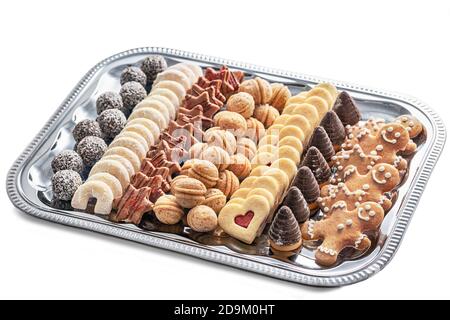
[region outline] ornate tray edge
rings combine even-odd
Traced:
[[[14,163],[8,173],[6,182],[7,192],[12,204],[22,211],[36,217],[57,223],[102,233],[181,253],[276,278],[289,281],[313,286],[334,287],[348,285],[365,280],[382,270],[391,261],[399,247],[429,178],[437,162],[445,144],[446,136],[446,130],[443,122],[439,115],[427,105],[415,98],[395,93],[360,86],[348,83],[259,66],[235,61],[177,50],[157,47],[146,47],[125,51],[112,56],[102,61],[92,68],[80,81],[67,97],[41,130]],[[374,262],[360,271],[342,276],[317,277],[290,271],[264,264],[194,246],[187,245],[132,231],[121,228],[61,215],[56,215],[34,207],[23,198],[17,186],[17,179],[25,162],[59,117],[70,105],[95,74],[104,66],[122,57],[140,53],[156,53],[176,56],[180,58],[187,58],[249,69],[259,72],[288,77],[311,82],[322,82],[327,81],[337,86],[381,96],[397,99],[411,104],[424,112],[433,122],[435,130],[435,138],[428,151],[427,157],[418,172],[412,188],[408,192],[405,196],[405,200],[394,227],[385,247]]]

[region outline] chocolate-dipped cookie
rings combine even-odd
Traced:
[[[332,143],[335,150],[339,150],[342,144],[345,140],[346,135],[345,128],[342,122],[337,115],[332,109],[326,113],[320,124],[320,126],[324,128],[330,139]]]
[[[316,179],[319,184],[327,182],[331,175],[331,171],[329,166],[323,155],[321,153],[316,147],[309,148],[301,166],[306,166],[310,168]]]
[[[330,161],[333,156],[335,155],[335,151],[332,143],[328,135],[323,127],[320,126],[315,128],[311,137],[309,144],[309,148],[314,147],[315,147],[321,152],[324,157],[326,161]]]
[[[337,114],[339,118],[342,122],[344,126],[351,125],[356,125],[360,121],[362,117],[360,112],[353,99],[346,91],[342,91],[337,97],[332,110]]]
[[[269,233],[270,245],[274,250],[286,252],[296,250],[301,246],[302,242],[302,238],[300,230],[299,225],[291,210],[286,206],[282,206],[277,213],[275,218],[270,228]]]
[[[298,187],[292,186],[288,191],[286,196],[283,202],[283,206],[289,207],[293,213],[298,223],[303,223],[309,218],[310,214],[310,210],[306,201],[302,193]]]
[[[301,192],[306,202],[308,203],[311,210],[317,208],[316,200],[320,197],[320,188],[314,175],[310,168],[306,166],[302,166],[297,172],[292,185],[298,188]]]

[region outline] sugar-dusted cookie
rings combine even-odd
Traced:
[[[142,118],[150,120],[156,123],[160,129],[164,129],[168,127],[168,122],[164,116],[163,114],[156,110],[151,108],[144,108],[137,110],[132,112],[132,113],[128,119],[128,120],[132,120]]]
[[[255,239],[260,231],[261,226],[264,224],[270,212],[271,208],[267,199],[259,195],[254,195],[239,202],[229,203],[223,208],[219,214],[218,221],[220,226],[226,233],[235,238],[248,244],[251,244]]]
[[[145,158],[147,150],[144,147],[139,141],[133,138],[129,137],[117,137],[109,146],[109,150],[110,148],[119,147],[124,147],[129,149],[135,153],[138,157],[140,159],[141,159]]]
[[[156,144],[159,140],[159,135],[160,137],[161,130],[157,123],[151,120],[144,118],[137,118],[135,119],[129,119],[125,128],[132,125],[139,124],[145,126],[152,134],[154,141]]]
[[[128,160],[132,165],[135,172],[139,171],[141,164],[141,162],[138,156],[133,151],[128,148],[120,146],[116,146],[118,147],[111,147],[107,149],[103,156],[104,157],[112,155],[118,155]]]
[[[124,157],[123,157],[119,155],[109,155],[107,156],[103,156],[101,160],[101,161],[106,160],[114,160],[119,161],[126,169],[129,177],[131,180],[131,178],[136,172],[133,167],[130,161]]]
[[[164,118],[166,123],[168,123],[171,119],[170,115],[169,110],[165,104],[158,100],[151,98],[153,99],[146,99],[140,102],[133,110],[133,112],[135,112],[139,110],[147,108],[156,110],[162,114]]]
[[[324,240],[315,253],[315,257],[318,264],[329,267],[334,265],[340,252],[345,248],[350,247],[354,248],[360,251],[364,251],[370,248],[371,242],[366,234],[369,232],[374,232],[378,230],[384,218],[384,210],[379,204],[372,202],[367,202],[363,203],[357,208],[350,210],[342,202],[333,207],[330,218],[320,221],[311,220],[305,223],[301,228],[302,234],[304,240]]]
[[[120,181],[123,190],[125,190],[130,182],[130,177],[128,172],[125,166],[120,162],[116,160],[112,160],[108,159],[104,160],[102,159],[93,166],[89,174],[91,176],[97,173],[109,173],[115,177]]]
[[[107,215],[111,212],[114,199],[114,195],[112,191],[108,185],[104,182],[97,180],[93,180],[86,182],[79,187],[75,193],[72,199],[71,204],[74,209],[85,210],[87,209],[88,203],[91,198],[95,198],[97,200],[94,209],[94,213],[102,215]]]
[[[391,201],[384,195],[397,187],[400,181],[400,175],[397,169],[391,165],[382,163],[374,166],[368,173],[363,175],[357,172],[357,168],[351,165],[346,168],[344,174],[344,182],[341,182],[336,185],[327,185],[321,188],[321,197],[317,200],[322,210],[326,213],[330,211],[333,205],[340,201],[344,201],[349,209],[357,207],[363,202],[372,201],[380,204],[386,211],[390,209],[392,205]]]
[[[97,173],[95,174],[90,176],[87,180],[88,181],[99,181],[103,182],[107,184],[111,190],[115,199],[117,199],[121,197],[123,193],[121,184],[119,180],[114,176],[108,173]]]
[[[154,82],[152,83],[157,84],[163,81],[173,81],[177,82],[181,84],[185,90],[188,90],[191,86],[189,79],[183,72],[172,68],[173,69],[167,69],[164,71],[158,74]]]
[[[124,137],[128,137],[138,141],[141,146],[142,146],[144,150],[148,150],[150,146],[149,146],[147,142],[142,136],[135,132],[126,130],[122,130],[122,132],[118,135],[117,135],[115,139],[118,139]]]
[[[179,103],[180,106],[186,94],[186,90],[183,86],[183,85],[176,81],[169,80],[165,80],[157,83],[153,83],[151,93],[152,93],[158,89],[167,89],[174,93],[177,96]]]
[[[131,132],[135,133],[139,135],[144,139],[145,139],[147,146],[149,147],[155,144],[155,141],[153,135],[149,129],[143,125],[141,124],[135,124],[131,125],[127,125],[123,130],[122,133],[125,132]]]

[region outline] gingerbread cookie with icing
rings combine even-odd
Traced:
[[[324,240],[315,253],[316,262],[321,265],[329,267],[334,265],[340,252],[345,248],[351,247],[363,252],[371,247],[371,242],[366,233],[378,230],[384,218],[384,210],[379,204],[372,202],[367,202],[363,203],[357,208],[350,210],[346,207],[345,203],[341,202],[332,207],[332,215],[328,219],[320,221],[315,221],[311,220],[305,223],[301,228],[303,240]]]
[[[402,125],[395,123],[382,125],[373,135],[373,130],[365,128],[361,129],[349,134],[346,141],[343,145],[343,150],[349,150],[353,149],[355,145],[359,145],[364,154],[368,154],[376,156],[381,156],[380,162],[387,163],[393,165],[400,170],[405,170],[407,166],[407,161],[397,154],[405,150],[410,140],[408,132]]]
[[[351,165],[346,168],[344,174],[343,181],[335,185],[327,185],[321,188],[321,197],[317,199],[319,206],[325,214],[329,214],[333,207],[337,202],[342,201],[346,203],[347,207],[351,210],[359,206],[362,202],[366,202],[370,201],[379,203],[386,211],[390,209],[392,205],[391,201],[384,194],[391,191],[400,183],[400,175],[398,170],[390,164],[376,164],[368,173],[363,175],[357,172],[357,168]]]

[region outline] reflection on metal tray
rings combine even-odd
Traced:
[[[384,268],[396,252],[419,201],[421,195],[443,148],[446,136],[445,128],[440,117],[422,102],[410,97],[361,87],[337,81],[313,77],[285,71],[275,70],[234,61],[163,48],[141,48],[120,53],[101,62],[88,72],[14,164],[7,177],[7,192],[13,204],[23,211],[37,217],[58,223],[94,231],[178,252],[285,280],[315,286],[342,286],[362,281]],[[51,204],[51,159],[60,151],[74,146],[71,131],[77,120],[95,117],[95,102],[98,95],[105,91],[117,91],[121,88],[118,79],[124,67],[142,60],[147,54],[163,54],[170,65],[182,61],[194,61],[203,67],[224,65],[245,71],[249,75],[257,75],[271,81],[282,82],[289,86],[293,94],[306,90],[318,82],[329,81],[341,90],[347,90],[356,99],[365,119],[372,117],[383,118],[389,121],[402,114],[413,114],[422,122],[426,130],[426,139],[419,140],[419,149],[410,162],[410,169],[398,191],[395,204],[386,217],[377,235],[371,235],[373,246],[365,253],[357,255],[353,250],[346,250],[341,261],[334,268],[324,268],[315,264],[313,250],[306,244],[299,252],[274,256],[267,245],[267,236],[261,236],[253,246],[246,245],[229,237],[218,235],[197,234],[181,225],[162,226],[150,217],[145,218],[139,229],[135,225],[114,223],[97,216],[71,210],[64,207],[57,208]]]

